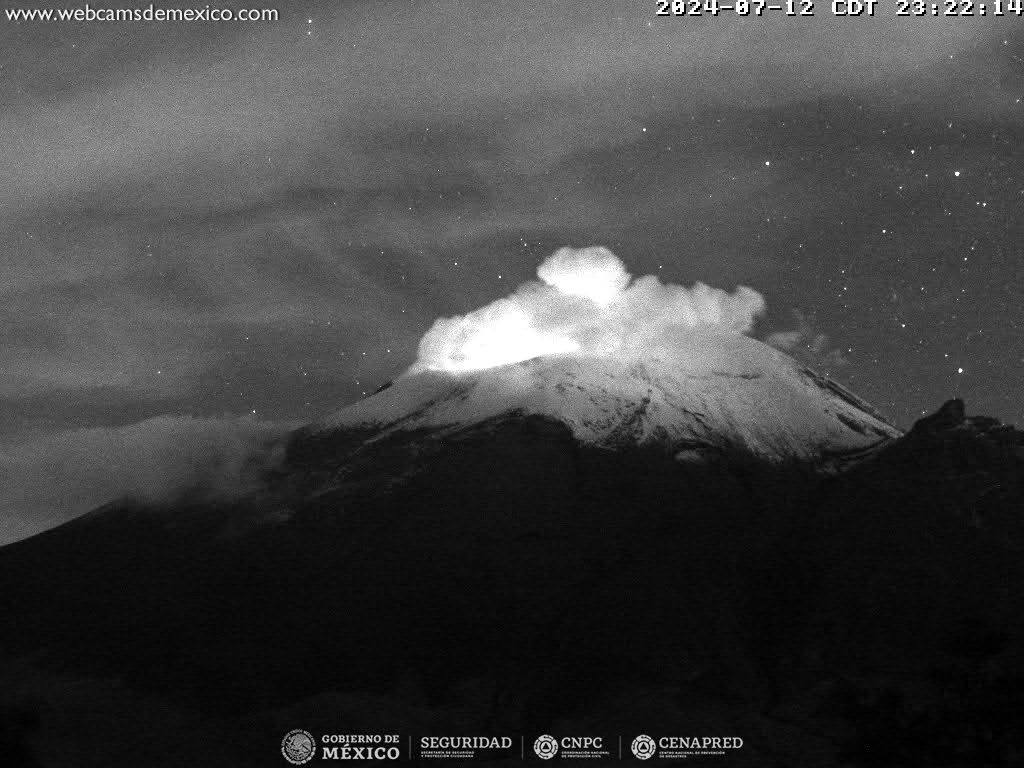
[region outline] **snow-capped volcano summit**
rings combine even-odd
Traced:
[[[370,441],[404,431],[425,429],[444,435],[523,415],[546,417],[568,427],[576,441],[600,447],[661,446],[681,459],[699,458],[712,451],[736,450],[769,460],[795,459],[817,461],[858,452],[901,435],[863,401],[779,351],[746,335],[766,306],[762,295],[741,285],[731,293],[696,282],[692,287],[662,283],[655,275],[633,279],[620,259],[603,247],[560,249],[538,267],[538,280],[525,283],[508,295],[465,315],[439,319],[420,341],[417,360],[405,374],[370,398],[332,415],[308,430],[315,434],[348,427],[370,432]]]
[[[370,429],[374,438],[420,429],[450,434],[519,415],[539,415],[565,424],[579,442],[609,448],[630,445],[660,445],[685,460],[720,450],[738,449],[772,461],[791,458],[814,461],[861,451],[902,434],[860,399],[772,347],[742,334],[723,332],[698,335],[667,353],[647,358],[564,353],[473,371],[412,371],[373,396],[333,414],[313,427],[313,433],[343,428]]]

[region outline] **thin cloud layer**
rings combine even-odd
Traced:
[[[0,448],[0,546],[58,525],[114,499],[129,497],[150,501],[163,501],[187,490],[225,499],[257,489],[262,473],[276,464],[283,456],[280,440],[288,426],[242,418],[199,418],[160,416],[125,427],[67,430]]]

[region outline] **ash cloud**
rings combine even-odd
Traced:
[[[796,329],[771,333],[764,339],[765,343],[787,353],[804,364],[827,371],[847,365],[849,361],[839,349],[831,346],[827,335],[818,331],[807,316],[799,310],[794,310],[792,314],[796,323]]]
[[[717,333],[748,333],[767,306],[761,293],[742,285],[730,293],[698,282],[691,287],[663,283],[653,274],[634,279],[617,256],[603,246],[578,249],[562,248],[540,265],[537,280],[524,283],[510,295],[465,315],[439,319],[420,341],[417,361],[409,371],[435,370],[456,371],[494,367],[548,354],[567,353],[642,356],[670,349],[690,336]]]
[[[258,489],[262,474],[283,459],[283,435],[293,426],[239,417],[207,418],[160,416],[122,427],[67,430],[19,440],[0,448],[0,545],[10,543],[60,524],[114,499],[130,497],[151,502],[168,501],[189,490],[215,498],[231,498]]]

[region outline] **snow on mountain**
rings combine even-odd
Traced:
[[[545,416],[566,424],[580,442],[609,448],[626,445],[662,445],[681,459],[696,459],[709,451],[738,448],[770,460],[799,459],[815,461],[862,452],[902,434],[864,402],[833,382],[810,371],[780,351],[739,333],[725,331],[698,335],[664,353],[644,358],[573,353],[544,356],[475,371],[410,371],[370,398],[330,415],[311,428],[313,433],[352,428],[375,430],[370,441],[404,430],[454,432],[521,414]]]

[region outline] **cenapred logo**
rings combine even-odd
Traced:
[[[316,745],[313,735],[302,729],[293,729],[286,734],[282,741],[281,751],[286,761],[294,765],[302,765],[312,760],[316,753]]]
[[[641,734],[632,741],[631,748],[633,754],[637,759],[646,760],[654,756],[656,752],[657,747],[654,739],[646,734]]]
[[[545,760],[553,758],[558,752],[558,742],[553,736],[544,734],[537,738],[534,744],[534,750],[538,757]]]

